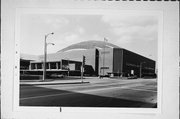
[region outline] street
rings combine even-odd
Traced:
[[[51,106],[74,107],[140,107],[147,108],[156,107],[157,101],[157,84],[156,79],[130,79],[132,80],[124,79],[126,80],[120,79],[107,79],[109,78],[100,79],[96,77],[92,77],[94,78],[85,78],[84,81],[86,83],[80,83],[81,79],[76,79],[77,82],[79,81],[79,83],[71,83],[67,84],[62,83],[54,83],[46,85],[36,84],[38,85],[21,85],[20,88],[20,106]]]

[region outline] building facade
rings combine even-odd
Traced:
[[[85,65],[84,74],[89,75],[93,75],[97,76],[102,75],[110,75],[112,74],[116,76],[126,76],[135,75],[139,77],[146,76],[151,76],[155,74],[155,65],[156,65],[155,61],[135,53],[119,47],[109,43],[108,44],[101,41],[87,41],[79,44],[75,44],[55,53],[47,55],[47,61],[46,65],[47,71],[51,72],[62,73],[67,71],[71,72],[72,75],[79,74],[80,75],[83,58],[84,55],[85,57]],[[42,71],[43,69],[43,64],[44,56],[42,55],[40,56],[39,56],[38,60],[30,61],[29,70],[30,71]],[[75,73],[72,72],[77,72]]]

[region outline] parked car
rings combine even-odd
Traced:
[[[56,74],[51,74],[51,77],[54,78],[64,78],[66,76],[62,74],[58,74],[54,73]]]
[[[133,75],[126,78],[130,79],[137,79],[137,76],[135,75]]]
[[[107,77],[111,77],[108,75],[99,75],[99,78]]]

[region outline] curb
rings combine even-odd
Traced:
[[[68,84],[80,84],[91,83],[89,82],[70,82],[66,83],[38,83],[34,84],[28,83],[30,84],[26,83],[28,84],[20,84],[20,86],[25,86],[38,85],[56,85],[63,84],[61,85]]]

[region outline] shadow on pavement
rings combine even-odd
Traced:
[[[53,106],[72,107],[127,107],[136,108],[140,107],[147,108],[155,108],[157,107],[156,104],[147,103],[136,101],[127,100],[123,99],[114,98],[110,97],[106,97],[95,95],[80,93],[70,91],[51,89],[42,87],[38,87],[30,85],[28,86],[20,86],[20,106]],[[43,97],[35,98],[29,98],[28,100],[28,97],[35,97],[37,96],[41,96]],[[50,96],[44,96],[46,95],[52,95]]]

